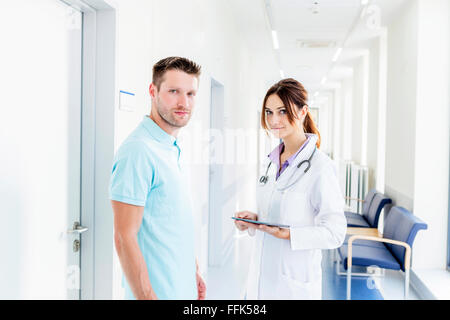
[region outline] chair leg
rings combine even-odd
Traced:
[[[408,267],[406,270],[405,268],[405,282],[404,295],[404,299],[407,300],[408,300],[409,290],[409,281],[410,271]]]
[[[339,258],[337,253],[336,256],[336,267],[335,269],[336,275],[339,275],[340,261],[341,261],[340,258],[340,256]]]
[[[348,265],[347,272],[347,300],[351,300],[351,272],[352,266],[350,265]]]

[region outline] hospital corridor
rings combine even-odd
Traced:
[[[0,216],[3,227],[0,236],[0,300],[126,300],[145,297],[175,300],[256,300],[450,300],[450,0],[0,0],[0,81],[2,94],[0,124]]]

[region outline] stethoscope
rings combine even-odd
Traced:
[[[313,151],[309,158],[300,162],[297,166],[297,169],[299,169],[302,165],[306,163],[307,165],[306,169],[304,171],[305,174],[310,168],[311,166],[311,160],[313,157],[317,149],[317,146],[315,146]],[[261,176],[259,180],[259,181],[261,185],[265,185],[268,181],[269,177],[268,176],[268,172],[272,163],[272,160],[267,167],[265,175]],[[294,182],[295,183],[290,184],[286,187],[282,188],[282,190],[284,190],[288,188],[297,182],[299,178]],[[290,180],[289,178],[288,182],[289,184],[289,180]],[[293,176],[292,174],[291,177]]]

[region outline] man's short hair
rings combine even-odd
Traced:
[[[169,70],[179,70],[184,72],[195,76],[199,78],[201,71],[201,67],[194,62],[186,58],[180,57],[168,57],[159,61],[153,66],[153,70],[152,83],[156,86],[159,91],[160,85],[163,81],[165,72]]]

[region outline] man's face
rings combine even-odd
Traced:
[[[198,81],[197,77],[178,70],[169,70],[165,72],[159,91],[153,83],[150,88],[150,93],[152,97],[153,104],[162,120],[172,127],[179,128],[186,126],[191,117],[191,115],[195,106],[195,98],[198,87]]]

